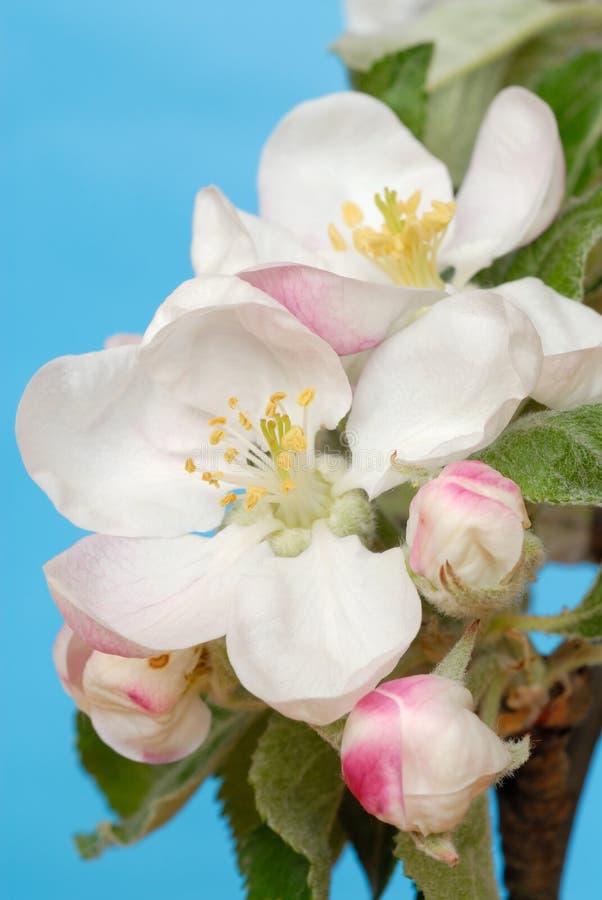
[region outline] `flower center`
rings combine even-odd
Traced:
[[[421,192],[417,191],[406,201],[398,200],[396,191],[384,187],[383,194],[375,194],[374,201],[383,219],[380,231],[363,224],[364,213],[355,203],[348,201],[342,205],[342,219],[350,231],[354,249],[385,273],[396,284],[425,288],[442,287],[443,283],[438,274],[436,258],[438,250],[455,211],[455,202],[432,201],[431,209],[418,216],[417,212],[421,199]],[[329,238],[334,249],[341,252],[348,250],[348,245],[336,225],[330,223],[328,230]]]
[[[296,399],[296,405],[301,416],[301,424],[294,422],[284,403],[287,395],[283,392],[273,392],[266,405],[264,416],[256,423],[240,409],[236,396],[229,399],[230,414],[217,416],[210,420],[209,444],[213,447],[224,446],[222,457],[224,465],[220,470],[201,470],[190,456],[185,460],[185,468],[190,474],[200,471],[203,480],[218,489],[227,486],[231,489],[220,498],[220,504],[225,507],[240,503],[248,512],[261,504],[270,504],[272,513],[282,520],[286,527],[308,527],[315,520],[328,515],[332,501],[330,486],[315,468],[312,448],[308,442],[310,409],[315,396],[315,389],[310,387],[302,391]]]

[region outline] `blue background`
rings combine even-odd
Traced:
[[[237,900],[243,896],[225,826],[217,817],[213,783],[206,784],[174,822],[139,845],[86,864],[79,861],[68,837],[73,830],[86,829],[108,813],[95,789],[78,768],[72,744],[72,706],[55,677],[49,652],[60,619],[47,594],[39,567],[79,536],[25,475],[11,436],[15,407],[29,376],[51,356],[96,349],[113,332],[142,330],[157,305],[190,271],[188,252],[192,203],[197,188],[215,181],[240,207],[255,208],[255,170],[262,143],[281,116],[299,101],[345,87],[343,68],[325,49],[342,28],[337,0],[232,0],[228,3],[139,0],[50,0],[43,2],[14,1],[3,7],[4,123],[0,194],[9,205],[0,236],[5,317],[3,330],[3,457],[6,538],[3,542],[2,666],[2,885],[9,900],[37,898],[115,897]],[[602,775],[599,756],[578,820],[565,881],[565,897],[594,897],[585,872],[598,848],[598,802]],[[536,601],[550,609],[578,599],[592,577],[593,567],[583,566],[576,572],[553,566],[544,575]],[[361,900],[369,895],[350,851],[335,870],[333,900]],[[409,898],[413,895],[399,868],[385,897]]]

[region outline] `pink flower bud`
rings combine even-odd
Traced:
[[[485,588],[494,586],[511,573],[521,559],[525,530],[530,524],[520,490],[516,484],[485,464],[477,461],[464,461],[451,464],[444,468],[439,476],[422,487],[411,502],[406,538],[410,549],[409,563],[413,571],[439,588],[445,580],[446,563],[464,584],[473,588]]]
[[[81,710],[89,715],[96,731],[103,741],[126,758],[149,763],[167,763],[190,754],[202,743],[209,731],[211,715],[195,687],[194,672],[199,659],[199,649],[195,648],[164,653],[150,658],[126,658],[103,653],[92,649],[65,624],[57,637],[54,649],[54,662],[64,687]]]
[[[346,724],[342,742],[342,772],[347,786],[366,810],[380,820],[393,824],[400,830],[424,834],[448,832],[460,823],[474,797],[484,791],[513,762],[508,746],[472,712],[473,702],[470,692],[458,682],[432,675],[419,675],[383,683],[354,706]]]

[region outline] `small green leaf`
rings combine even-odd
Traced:
[[[331,837],[344,787],[340,774],[340,760],[334,750],[312,730],[302,723],[274,715],[260,739],[254,755],[249,778],[255,790],[257,809],[269,826],[298,853],[306,857],[310,864],[309,881],[313,900],[327,900],[332,859]]]
[[[339,818],[345,832],[352,844],[370,885],[373,900],[378,900],[384,891],[394,870],[397,861],[393,854],[395,828],[368,814],[350,792],[346,789],[339,812]]]
[[[602,237],[602,186],[584,197],[570,202],[556,222],[535,241],[519,251],[502,258],[476,276],[475,280],[481,287],[494,287],[505,281],[510,281],[534,275],[563,295],[576,300],[583,300],[585,269],[590,252]]]
[[[602,505],[602,405],[589,405],[566,411],[547,410],[523,416],[517,420],[489,447],[473,455],[496,469],[519,485],[525,498],[534,503],[557,503]]]
[[[537,87],[537,92],[551,107],[556,117],[565,155],[567,170],[566,192],[568,196],[582,192],[594,178],[602,176],[600,164],[602,153],[602,70],[602,50],[582,51],[562,65],[546,73]]]
[[[491,832],[486,794],[474,800],[467,816],[454,835],[454,845],[461,860],[454,869],[439,861],[435,860],[418,850],[410,836],[401,832],[396,839],[396,855],[404,862],[404,873],[415,882],[426,900],[494,900],[499,897],[494,871],[491,846]]]
[[[382,57],[366,72],[352,73],[351,80],[355,89],[371,95],[387,104],[398,116],[403,123],[418,137],[422,137],[426,116],[427,97],[425,87],[428,70],[433,51],[433,43],[419,45]]]
[[[101,822],[94,833],[76,835],[75,842],[83,858],[95,858],[110,846],[124,846],[137,841],[172,818],[215,768],[219,761],[256,717],[251,713],[232,713],[215,709],[210,735],[201,747],[192,754],[179,761],[164,765],[149,765],[125,759],[103,743],[94,730],[87,716],[81,713],[77,716],[78,748],[83,766],[94,779],[111,806],[121,818],[117,823]]]
[[[534,631],[580,637],[590,639],[598,639],[602,637],[602,570],[591,589],[579,605],[554,616],[518,615],[509,615],[496,617],[493,624],[496,630],[500,628],[511,627],[524,631]]]
[[[220,784],[218,795],[224,813],[227,818],[235,845],[239,869],[245,880],[248,900],[312,900],[308,883],[309,865],[307,858],[298,854],[267,826],[263,824],[255,807],[254,791],[248,780],[252,757],[259,738],[266,726],[266,717],[262,716],[244,734],[242,738],[233,748],[217,770]]]

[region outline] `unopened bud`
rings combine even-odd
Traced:
[[[536,537],[526,532],[530,524],[519,487],[494,469],[480,461],[464,461],[447,465],[437,478],[430,481],[419,490],[411,503],[406,535],[409,554],[409,563],[419,589],[442,613],[462,617],[479,616],[508,606],[518,598],[527,580],[532,579],[543,558],[542,545]]]
[[[426,835],[451,831],[460,823],[473,799],[514,766],[512,744],[505,743],[474,714],[472,696],[459,682],[433,675],[419,675],[383,683],[354,706],[344,729],[341,752],[343,777],[349,789],[369,813],[401,830]]]

